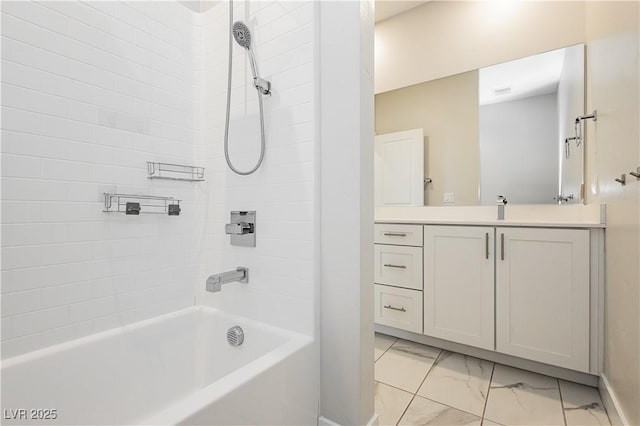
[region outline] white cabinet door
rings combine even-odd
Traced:
[[[580,371],[589,372],[589,230],[580,230],[521,228],[496,228],[496,312],[497,350],[503,353]]]
[[[494,350],[494,227],[424,226],[424,334],[477,347]]]
[[[374,185],[375,206],[424,206],[424,153],[423,128],[375,136]]]

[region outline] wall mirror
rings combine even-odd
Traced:
[[[414,85],[375,95],[376,148],[375,153],[375,182],[376,206],[422,205],[495,205],[497,196],[504,195],[510,204],[574,204],[583,202],[584,183],[584,151],[583,122],[576,123],[576,118],[585,114],[584,45],[580,44]],[[415,142],[421,136],[422,144]]]

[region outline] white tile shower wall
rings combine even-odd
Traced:
[[[1,287],[2,357],[8,357],[194,304],[198,242],[196,230],[201,229],[195,202],[199,184],[147,180],[146,160],[193,164],[196,142],[200,134],[196,96],[202,81],[201,67],[197,67],[203,32],[195,26],[196,15],[178,2],[71,2],[2,1],[2,282]],[[118,213],[103,213],[102,192],[114,192],[173,196],[182,200],[183,212],[178,218],[161,215],[126,216]]]
[[[200,193],[199,202],[207,212],[205,232],[202,239],[203,259],[198,291],[202,302],[300,332],[313,333],[315,312],[314,267],[314,210],[316,201],[314,196],[315,98],[314,94],[315,60],[314,41],[316,6],[311,2],[245,2],[235,1],[234,21],[241,20],[248,24],[259,71],[273,86],[273,96],[264,99],[266,135],[266,152],[262,167],[252,176],[239,176],[230,171],[225,162],[223,147],[228,58],[228,2],[220,3],[202,15],[199,32],[205,42],[201,64],[204,77],[203,110],[203,139],[198,147],[199,156],[213,172],[205,191]],[[229,144],[232,159],[238,168],[248,170],[258,158],[260,139],[256,91],[252,86],[246,52],[233,42],[233,77]],[[257,244],[255,248],[232,247],[223,231],[231,210],[257,210]],[[228,283],[219,294],[204,293],[204,281],[209,274],[233,269],[238,265],[250,268],[250,284]]]

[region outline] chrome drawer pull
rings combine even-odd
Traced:
[[[386,236],[392,236],[405,237],[408,235],[405,233],[400,233],[390,232],[386,232],[382,234]]]
[[[404,312],[406,312],[406,309],[404,307],[398,308],[391,305],[384,305],[385,310],[386,309],[389,309]]]
[[[397,268],[405,269],[408,268],[404,265],[387,264],[382,265],[386,267]]]

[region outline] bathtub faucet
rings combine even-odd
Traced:
[[[218,274],[213,275],[208,278],[206,282],[206,291],[214,293],[216,292],[220,292],[223,284],[233,282],[248,283],[249,270],[245,267],[237,267],[235,271],[231,271],[225,272]]]

